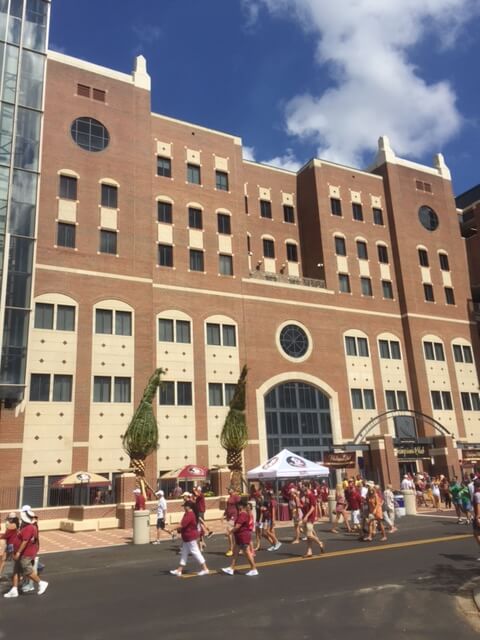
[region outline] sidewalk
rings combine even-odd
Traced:
[[[51,553],[125,545],[132,543],[132,529],[115,529],[98,531],[70,533],[61,531],[52,531],[42,532],[40,523],[40,534],[41,546],[40,555]],[[417,510],[421,514],[430,515],[455,516],[454,510],[442,509],[438,511],[434,509],[421,507]],[[225,534],[225,524],[224,520],[217,520],[207,521],[208,527],[216,534]],[[278,528],[291,526],[291,520],[286,521],[277,521],[276,525]],[[150,527],[150,537],[152,541],[156,538],[156,527]],[[167,541],[171,539],[168,534],[162,532],[161,541]],[[318,523],[327,523],[328,519],[324,518]]]

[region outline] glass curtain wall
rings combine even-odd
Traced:
[[[31,292],[36,221],[37,195],[41,128],[43,112],[43,91],[46,57],[46,47],[50,0],[0,0],[0,263],[2,347],[0,369],[0,400],[18,401],[23,397],[29,321],[31,305]]]

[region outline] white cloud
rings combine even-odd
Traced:
[[[376,147],[377,138],[384,134],[389,135],[393,148],[401,155],[421,156],[425,152],[437,150],[458,132],[463,121],[456,104],[456,95],[448,80],[429,84],[414,65],[412,48],[433,33],[439,38],[439,49],[452,44],[469,17],[480,11],[480,0],[335,0],[243,0],[244,4],[257,8],[252,14],[259,20],[258,9],[262,6],[275,15],[294,17],[304,29],[317,38],[315,63],[326,68],[333,82],[328,89],[316,95],[313,86],[311,93],[294,97],[287,103],[286,123],[289,134],[317,142],[319,156],[347,164],[361,164],[365,153]]]
[[[280,168],[295,172],[299,170],[302,165],[295,157],[293,152],[291,149],[287,149],[287,153],[282,156],[278,156],[273,158],[269,160],[262,161],[263,164],[271,165]]]
[[[243,146],[242,150],[243,152],[243,159],[248,160],[255,162],[255,148],[250,146]]]

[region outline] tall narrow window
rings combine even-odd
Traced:
[[[104,309],[96,309],[95,316],[95,333],[100,334],[113,334],[113,311]]]
[[[420,248],[418,251],[419,262],[420,266],[425,267],[429,267],[429,264],[428,253],[425,249]]]
[[[330,202],[331,214],[337,216],[342,216],[342,213],[341,200],[337,198],[330,198]]]
[[[272,217],[272,211],[271,202],[269,201],[264,200],[260,200],[260,213],[261,217],[271,219]]]
[[[53,329],[54,304],[45,303],[36,303],[35,308],[34,327],[38,329]]]
[[[383,213],[381,209],[377,208],[373,208],[373,222],[375,225],[379,225],[383,226],[384,224],[383,217]]]
[[[208,387],[209,399],[209,406],[223,406],[223,401],[222,384],[218,383],[209,383]]]
[[[174,342],[174,321],[170,319],[162,319],[162,317],[159,321],[159,341],[168,342]]]
[[[222,325],[222,334],[223,346],[236,347],[236,329],[234,325],[230,325],[224,324],[226,325]]]
[[[160,385],[159,392],[159,405],[175,405],[175,383],[171,381],[162,381]]]
[[[287,243],[286,245],[287,261],[290,262],[298,262],[298,249],[296,244],[291,243]]]
[[[59,222],[57,228],[57,241],[56,243],[58,247],[72,248],[76,247],[76,224],[65,223]]]
[[[75,307],[68,305],[57,305],[56,330],[67,331],[75,331]]]
[[[455,301],[454,292],[453,288],[449,287],[444,287],[445,298],[446,304],[451,305],[455,305]]]
[[[217,230],[219,234],[231,235],[231,219],[230,215],[219,213],[217,215]]]
[[[189,207],[188,210],[188,218],[189,228],[196,229],[203,229],[202,211],[201,209]]]
[[[204,272],[204,252],[200,250],[190,249],[189,255],[190,261],[190,270],[193,271]]]
[[[159,244],[158,247],[158,262],[159,266],[173,267],[173,245]]]
[[[270,239],[263,239],[263,253],[264,257],[269,258],[275,258],[275,248],[274,241]]]
[[[383,298],[386,299],[393,299],[393,287],[391,281],[383,280],[382,279],[381,285],[382,283],[382,288]]]
[[[377,245],[377,250],[379,263],[388,264],[389,260],[388,255],[388,250],[386,246],[384,245]]]
[[[440,270],[444,271],[450,271],[448,255],[445,253],[439,253]]]
[[[335,236],[334,240],[335,244],[335,251],[336,255],[342,256],[346,256],[347,255],[345,238],[344,238],[340,236]]]
[[[287,205],[283,205],[284,222],[290,223],[294,223],[295,221],[295,217],[294,210],[293,206]]]
[[[207,328],[207,345],[219,346],[221,343],[220,324],[207,323],[206,330]]]
[[[172,159],[160,156],[157,156],[157,175],[161,177],[171,177],[172,173],[171,168],[171,160]]]
[[[219,190],[228,191],[229,189],[229,182],[228,173],[221,171],[216,170],[215,174],[216,182],[216,189]]]
[[[233,276],[233,259],[231,255],[223,254],[219,254],[219,273],[222,275]]]
[[[53,391],[52,400],[55,402],[71,402],[72,398],[72,393],[73,379],[72,375],[59,375],[55,374],[53,378]]]
[[[115,334],[117,335],[132,336],[132,316],[131,312],[125,311],[115,311]]]
[[[101,184],[101,206],[109,208],[117,208],[118,204],[118,191],[117,187],[112,185],[106,184]]]
[[[195,184],[200,185],[201,183],[201,173],[200,166],[194,164],[188,163],[187,166],[187,182],[191,184]]]
[[[363,241],[357,241],[356,243],[357,251],[357,255],[359,259],[366,260],[368,259],[368,256],[367,243]]]
[[[340,292],[349,293],[351,292],[350,285],[350,280],[348,275],[346,274],[339,274],[339,288]]]
[[[77,200],[77,178],[72,176],[60,175],[59,180],[59,197],[63,199],[73,200]]]
[[[177,405],[182,406],[192,406],[192,382],[177,382]]]
[[[157,221],[163,223],[168,224],[172,224],[173,215],[172,214],[172,210],[173,208],[171,202],[159,201],[157,203]]]
[[[424,293],[424,297],[425,301],[432,302],[434,302],[435,298],[434,297],[434,292],[433,287],[431,284],[425,283],[423,285]]]
[[[117,232],[113,231],[101,230],[100,233],[100,252],[103,253],[117,255]]]
[[[363,212],[362,205],[359,203],[352,203],[352,207],[353,219],[357,221],[363,221]]]
[[[191,343],[191,336],[190,323],[189,321],[177,320],[176,323],[176,339],[177,343]]]
[[[368,297],[372,297],[373,295],[371,279],[367,277],[361,277],[360,279],[361,285],[361,289],[362,295]]]
[[[114,397],[113,401],[120,403],[129,403],[131,400],[131,378],[127,377],[114,377]]]
[[[107,376],[94,376],[93,402],[111,402],[111,377]]]

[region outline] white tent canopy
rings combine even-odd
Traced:
[[[322,477],[329,476],[329,468],[311,461],[291,452],[287,448],[283,450],[271,458],[263,464],[247,472],[247,477],[249,480],[256,479],[285,479]]]

